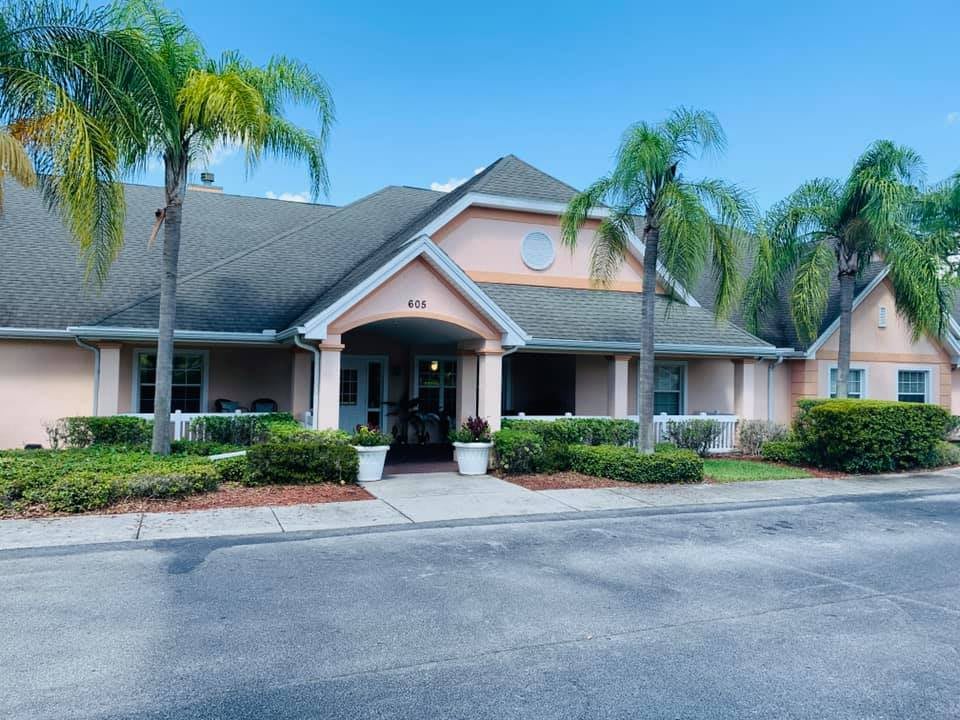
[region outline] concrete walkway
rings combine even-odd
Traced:
[[[960,468],[905,475],[857,477],[842,480],[806,479],[715,484],[532,491],[491,476],[462,477],[454,473],[398,475],[363,486],[377,499],[371,500],[304,505],[252,507],[161,513],[139,513],[22,520],[0,520],[0,550],[147,540],[318,531],[487,518],[561,514],[653,508],[812,499],[874,494],[960,491]]]

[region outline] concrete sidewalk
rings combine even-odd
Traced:
[[[586,512],[810,499],[892,493],[960,491],[960,469],[915,474],[861,477],[838,480],[820,478],[716,484],[532,491],[491,476],[463,477],[451,472],[393,476],[363,486],[377,499],[371,500],[305,505],[253,507],[162,513],[139,513],[22,520],[0,520],[0,550],[180,538],[247,535],[356,528],[501,517],[566,514]]]

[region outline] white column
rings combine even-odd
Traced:
[[[478,380],[479,386],[477,415],[487,420],[493,432],[501,429],[502,365],[502,351],[481,351],[479,358],[479,375]]]
[[[320,362],[319,382],[315,390],[313,405],[317,429],[335,429],[339,427],[340,360],[341,352],[344,346],[338,343],[325,342],[318,345],[321,353]]]
[[[753,359],[734,360],[735,369],[734,376],[734,393],[735,413],[742,419],[754,419],[758,417],[756,410],[756,380],[755,376],[756,364]]]
[[[618,355],[610,358],[608,372],[608,415],[614,418],[627,418],[629,395],[628,389],[629,379],[629,366],[630,356]]]
[[[119,413],[120,361],[120,353],[121,345],[116,343],[104,343],[99,345],[100,355],[100,374],[98,388],[97,414],[101,416],[111,416]]]
[[[478,369],[478,357],[476,353],[463,351],[458,355],[457,364],[457,425],[461,425],[469,417],[477,415],[477,391]]]

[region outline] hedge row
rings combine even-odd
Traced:
[[[871,473],[937,466],[950,458],[950,453],[943,446],[943,440],[954,425],[954,421],[946,410],[937,405],[870,400],[800,400],[792,435],[786,440],[764,442],[760,450],[764,459],[795,464],[807,464],[854,473]]]
[[[703,460],[695,452],[681,449],[659,450],[652,454],[642,454],[631,448],[612,446],[575,446],[569,448],[572,469],[587,475],[625,481],[641,483],[694,483],[703,481]]]
[[[542,438],[544,445],[558,444],[565,445],[627,445],[636,442],[639,427],[635,421],[620,419],[590,418],[562,418],[552,421],[516,419],[512,418],[503,421],[503,429],[520,430],[537,434]]]

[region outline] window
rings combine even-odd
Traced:
[[[861,369],[850,369],[848,372],[847,385],[847,397],[854,399],[862,399],[864,396],[864,371]],[[829,380],[830,384],[830,398],[837,398],[837,368],[831,368]]]
[[[680,365],[661,365],[657,364],[654,371],[654,414],[682,415],[684,411],[684,367]]]
[[[900,370],[898,373],[898,400],[902,402],[910,402],[923,403],[927,401],[927,392],[929,372],[924,370]]]
[[[185,412],[202,412],[204,408],[204,355],[200,353],[176,353],[173,358],[172,397],[171,410]],[[154,412],[156,385],[156,354],[152,352],[139,352],[137,356],[137,406],[139,412],[148,413]]]
[[[358,370],[354,368],[342,368],[340,374],[340,405],[354,406],[358,404]]]
[[[457,363],[455,359],[430,358],[419,358],[417,364],[417,396],[419,400],[419,411],[425,413],[435,413],[448,416],[454,416],[456,411]]]

